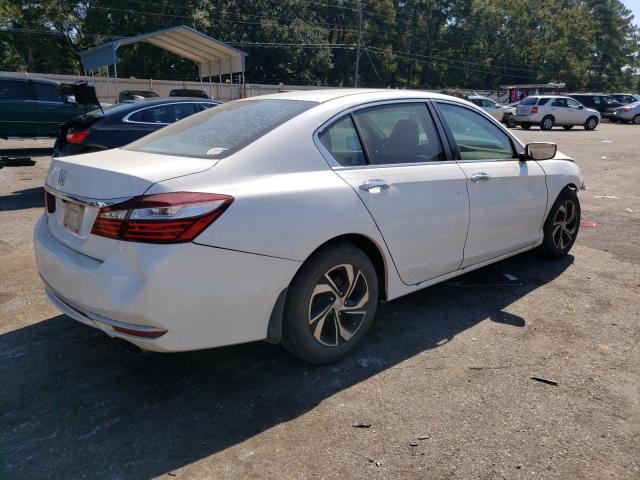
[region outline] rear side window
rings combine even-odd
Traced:
[[[351,116],[347,115],[333,124],[319,135],[319,140],[336,161],[342,166],[358,166],[365,165],[366,161],[360,141]]]
[[[27,89],[27,83],[23,81],[5,80],[0,80],[0,99],[5,100],[24,100],[29,99]]]
[[[425,103],[403,103],[377,106],[355,111],[352,115],[363,142],[368,161],[372,165],[382,165],[439,161],[444,160],[444,152],[432,120]]]
[[[59,94],[57,86],[53,84],[37,82],[33,82],[34,87],[36,95],[36,99],[40,101],[59,102],[60,100]]]
[[[170,124],[194,114],[196,112],[194,104],[190,103],[175,103],[177,104],[162,105],[141,110],[131,115],[128,120],[134,122],[162,124]]]
[[[467,108],[439,102],[439,107],[458,147],[461,160],[502,160],[515,158],[515,153],[510,138],[494,124],[479,114]]]
[[[538,100],[538,97],[528,97],[526,98],[520,102],[523,105],[535,105]]]
[[[538,103],[538,105],[543,106],[541,105],[545,105],[552,99],[548,98],[541,98]]]
[[[316,102],[292,100],[244,100],[225,104],[161,129],[129,145],[128,150],[183,156],[205,158],[221,158],[232,154],[283,123],[317,104]]]

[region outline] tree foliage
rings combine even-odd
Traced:
[[[513,83],[565,81],[570,89],[610,90],[615,89],[638,89],[638,72],[640,68],[640,33],[630,12],[620,0],[369,0],[360,4],[357,0],[104,0],[0,0],[0,70],[25,70],[49,73],[81,73],[80,51],[118,37],[140,34],[183,23],[249,52],[247,80],[252,82],[351,86],[354,79],[355,44],[358,27],[358,8],[362,8],[362,44],[359,83],[364,86],[426,88],[453,87],[490,88]],[[194,79],[198,73],[193,63],[148,44],[140,44],[119,49],[119,76]]]

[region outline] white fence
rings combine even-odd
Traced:
[[[228,101],[241,98],[245,92],[247,97],[279,92],[287,90],[307,90],[328,87],[290,85],[246,84],[243,91],[243,86],[238,84],[201,82],[195,81],[167,80],[118,78],[117,85],[115,79],[102,76],[65,75],[17,72],[0,72],[0,75],[16,76],[34,78],[43,78],[66,83],[72,83],[79,80],[89,80],[94,83],[98,97],[103,103],[115,103],[119,92],[125,90],[150,90],[162,97],[168,97],[171,90],[176,88],[199,89],[208,93],[212,97],[224,101]]]

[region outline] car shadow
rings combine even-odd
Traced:
[[[0,211],[10,211],[34,208],[44,208],[44,187],[35,187],[31,188],[15,191],[8,195],[0,196]]]
[[[61,315],[0,336],[0,453],[0,477],[4,465],[5,478],[47,478],[53,471],[58,478],[80,478],[89,474],[96,478],[153,478],[220,452],[279,424],[297,418],[331,396],[404,361],[454,340],[457,335],[485,320],[498,322],[509,328],[525,328],[526,319],[503,311],[512,303],[559,276],[574,262],[570,255],[556,262],[544,262],[532,254],[524,254],[381,306],[373,328],[361,347],[337,365],[313,366],[297,360],[278,346],[258,343],[180,354],[137,353],[125,344]],[[517,276],[517,281],[504,281],[503,272]]]

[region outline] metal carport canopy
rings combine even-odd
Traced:
[[[87,50],[81,53],[84,71],[117,64],[117,49],[122,46],[142,42],[150,43],[180,56],[191,60],[198,64],[200,78],[244,72],[246,53],[186,26],[182,25],[136,36],[119,39]]]

